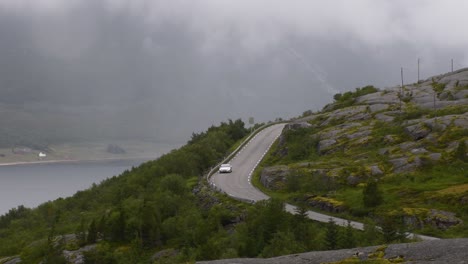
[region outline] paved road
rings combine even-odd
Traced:
[[[263,158],[271,146],[280,135],[285,124],[277,124],[266,128],[260,132],[243,147],[236,156],[232,158],[229,162],[233,167],[233,172],[224,174],[216,173],[210,179],[211,183],[231,197],[241,200],[253,202],[270,198],[254,187],[250,182],[252,173],[258,164]],[[348,224],[348,220],[319,213],[312,211],[308,211],[308,218],[322,222],[328,222],[331,218],[337,225],[345,226]],[[362,231],[365,226],[360,222],[350,221],[351,226]],[[286,211],[294,214],[296,210],[295,206],[286,203],[285,207]],[[416,235],[423,240],[433,240],[437,238],[426,236]],[[416,236],[413,234],[407,234],[410,236]]]
[[[211,180],[213,184],[231,196],[245,200],[249,200],[253,202],[261,200],[268,199],[269,197],[254,187],[250,182],[250,178],[253,171],[274,142],[279,136],[285,124],[277,124],[266,128],[253,137],[238,153],[234,158],[229,161],[233,168],[233,172],[231,173],[223,174],[217,173],[212,176]]]

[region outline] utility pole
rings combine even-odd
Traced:
[[[453,59],[451,59],[451,72],[453,72]]]
[[[418,69],[417,76],[417,83],[419,83],[420,77],[420,58],[418,58],[417,61],[417,68],[418,66],[417,71]]]
[[[401,67],[401,82],[400,93],[399,98],[400,108],[400,112],[402,109],[402,104],[403,88],[403,83],[404,85],[403,78],[403,67]]]

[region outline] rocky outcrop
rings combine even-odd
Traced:
[[[455,213],[439,210],[432,209],[427,217],[424,222],[430,225],[439,229],[445,230],[453,226],[463,223],[463,221],[455,216]]]
[[[369,106],[369,110],[373,113],[383,111],[388,109],[389,108],[389,104],[373,104]]]
[[[364,104],[363,103],[371,105],[391,105],[397,103],[398,101],[397,91],[393,91],[387,90],[383,92],[378,92],[365,95],[358,98],[357,98],[356,102],[360,104]]]
[[[403,220],[406,226],[419,229],[423,228],[426,226],[430,226],[441,230],[445,230],[449,228],[463,223],[463,221],[455,216],[455,213],[441,210],[420,208],[404,208],[403,211],[405,212],[403,216]]]
[[[279,187],[280,183],[285,183],[286,179],[289,174],[289,168],[286,166],[282,165],[280,166],[268,167],[263,169],[260,176],[260,183],[267,188],[275,190],[280,188]]]
[[[350,134],[346,134],[348,135],[344,136],[351,140],[365,137],[369,136],[372,132],[370,129],[366,129]]]
[[[371,117],[369,113],[367,113],[368,109],[367,106],[363,105],[356,105],[358,106],[354,106],[336,110],[330,113],[329,113],[328,117],[324,122],[319,125],[321,126],[325,126],[329,124],[334,120],[345,118],[349,121],[358,120],[362,120],[367,119]]]
[[[405,157],[401,157],[403,158],[398,158],[389,160],[389,161],[393,166],[393,170],[395,173],[399,173],[406,172],[416,169],[422,166],[422,163],[420,158],[419,157],[415,157],[412,159]]]
[[[309,123],[305,122],[293,122],[288,124],[286,124],[284,129],[287,130],[291,129],[294,130],[300,129],[303,128],[308,128],[312,126]]]
[[[307,200],[307,204],[312,207],[317,208],[323,211],[334,213],[338,213],[342,212],[346,209],[343,202],[338,201],[331,198],[319,196],[315,196],[308,199]]]
[[[85,259],[83,253],[86,252],[96,249],[97,245],[95,244],[91,245],[88,245],[79,249],[71,251],[69,250],[65,250],[63,251],[63,255],[67,261],[68,263],[79,264],[83,264],[85,263]]]
[[[196,262],[200,264],[295,264],[326,263],[359,263],[362,261],[366,261],[370,263],[394,263],[409,262],[415,264],[425,264],[432,263],[436,264],[449,263],[465,263],[468,258],[468,238],[435,240],[414,243],[394,244],[386,246],[375,246],[369,247],[348,249],[324,251],[317,251],[283,256],[265,259],[245,258],[230,259]]]
[[[427,136],[431,131],[431,129],[423,123],[419,123],[415,125],[408,126],[405,128],[405,132],[406,132],[415,140],[419,140]]]
[[[337,143],[338,142],[334,139],[326,139],[319,141],[318,148],[318,152],[323,154],[327,152],[333,145]]]

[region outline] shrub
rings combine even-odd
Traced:
[[[363,202],[365,207],[371,208],[375,207],[379,205],[383,202],[383,197],[381,192],[376,181],[374,180],[370,180],[367,184],[363,191]]]
[[[350,91],[343,93],[344,94],[339,93],[335,94],[333,98],[336,101],[332,108],[332,110],[340,109],[343,108],[351,106],[355,103],[356,98],[367,94],[374,93],[380,91],[372,85],[368,85],[361,88],[356,88],[354,92]]]
[[[455,158],[461,161],[466,162],[468,161],[468,159],[466,153],[466,145],[465,140],[460,140],[458,145],[454,153]]]
[[[433,88],[434,92],[439,93],[440,93],[445,89],[446,85],[447,84],[441,83],[439,83],[433,80],[431,84],[432,88]]]

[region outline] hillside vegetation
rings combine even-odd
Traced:
[[[202,260],[253,257],[268,257],[311,251],[358,247],[408,241],[404,234],[408,231],[442,237],[467,237],[468,203],[468,165],[466,151],[468,132],[468,69],[435,77],[416,84],[382,90],[372,86],[368,86],[334,96],[335,101],[317,113],[305,112],[303,117],[289,123],[256,172],[257,185],[274,198],[254,204],[241,203],[210,189],[205,181],[204,175],[245,139],[249,132],[241,120],[224,122],[198,134],[194,133],[186,145],[161,157],[106,180],[70,197],[47,202],[34,209],[19,206],[0,217],[0,263],[92,263],[184,263]],[[350,227],[339,227],[332,221],[321,225],[306,218],[308,208],[365,222],[364,232],[354,230]],[[285,213],[284,201],[300,205],[296,215]]]
[[[325,225],[309,221],[303,209],[297,217],[286,213],[283,202],[276,199],[260,202],[254,205],[237,202],[208,188],[203,175],[233,149],[248,134],[241,119],[211,127],[205,132],[193,135],[186,145],[163,156],[157,160],[146,163],[94,185],[90,189],[77,192],[74,196],[47,202],[34,209],[21,206],[10,210],[6,215],[0,216],[0,263],[50,263],[183,263],[201,260],[241,257],[269,257],[312,250],[342,248],[382,243],[385,238],[370,224],[365,232],[357,232],[350,227],[342,228],[331,222]]]
[[[468,68],[456,72],[433,77],[415,84],[385,89],[368,86],[334,96],[335,102],[328,105],[319,113],[306,112],[303,117],[286,126],[280,139],[257,173],[258,186],[271,195],[324,212],[362,221],[374,221],[384,229],[408,231],[440,237],[468,237],[468,160],[466,149],[468,141]]]

